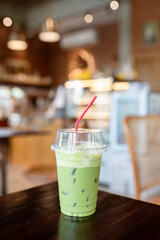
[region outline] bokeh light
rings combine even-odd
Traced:
[[[90,23],[93,22],[93,15],[89,13],[85,15],[84,19],[86,23]]]
[[[6,27],[10,27],[12,24],[12,19],[10,17],[6,17],[3,19],[3,23]]]
[[[119,8],[119,4],[118,1],[114,0],[112,2],[111,0],[110,6],[112,10],[117,10]]]

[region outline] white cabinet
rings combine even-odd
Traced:
[[[149,111],[148,100],[149,102],[149,91],[150,89],[148,84],[144,83],[130,83],[130,89],[124,92],[111,92],[111,102],[110,109],[111,107],[110,128],[109,132],[110,136],[110,146],[109,144],[110,151],[109,166],[110,176],[109,183],[110,191],[114,192],[118,194],[129,196],[134,196],[134,178],[132,164],[128,146],[125,141],[124,128],[124,119],[128,116],[135,116],[147,115]]]

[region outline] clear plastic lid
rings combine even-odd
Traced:
[[[93,150],[101,152],[105,151],[107,147],[106,146],[104,143],[102,133],[102,131],[97,129],[78,129],[77,133],[76,133],[74,128],[69,128],[71,129],[59,129],[57,132],[55,143],[55,144],[52,145],[51,149],[54,150],[72,150],[77,151],[90,150],[94,151]]]

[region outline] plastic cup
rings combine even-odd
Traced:
[[[91,129],[78,129],[76,134],[74,129],[61,129],[57,131],[55,145],[52,145],[52,151],[54,149],[56,156],[58,179],[59,195],[61,212],[66,215],[70,216],[79,217],[84,217],[89,216],[95,213],[97,202],[97,198],[101,160],[103,151],[106,150],[106,145],[103,144],[102,134],[101,130]],[[75,137],[76,139],[76,146],[75,143]]]

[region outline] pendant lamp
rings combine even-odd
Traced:
[[[42,26],[42,30],[39,35],[39,39],[44,42],[57,42],[60,38],[60,34],[56,31],[55,30],[55,21],[51,18],[47,18]]]
[[[18,51],[22,50],[26,50],[28,46],[28,44],[27,44],[25,35],[23,33],[19,33],[15,31],[12,31],[10,34],[7,44],[7,47],[12,50],[16,50]]]

